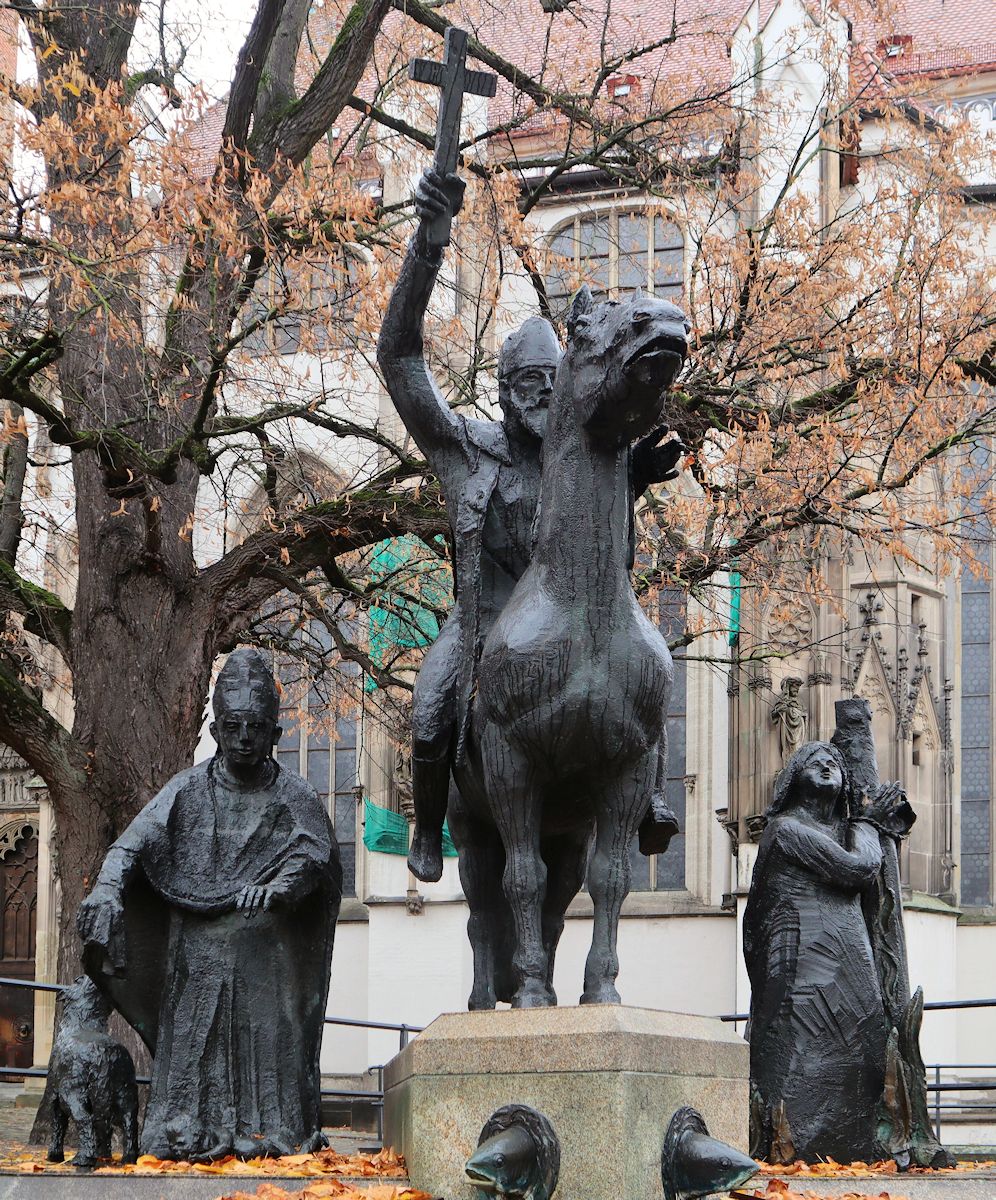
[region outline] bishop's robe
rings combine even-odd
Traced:
[[[141,812],[110,850],[98,881],[121,889],[125,920],[113,923],[102,943],[91,941],[85,948],[85,965],[154,1054],[151,1090],[141,1142],[143,1152],[166,1158],[213,1158],[232,1153],[247,1157],[321,1144],[319,1055],[342,878],[338,848],[329,818],[315,791],[299,776],[272,763],[268,785],[244,790],[226,775],[217,759],[177,775]],[[279,897],[271,909],[247,917],[234,907],[241,890],[254,885],[275,888]]]

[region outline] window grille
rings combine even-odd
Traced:
[[[680,227],[659,214],[643,211],[612,212],[578,215],[554,233],[549,244],[551,254],[547,280],[548,296],[554,315],[563,316],[578,286],[586,282],[597,299],[618,298],[641,288],[657,297],[680,303],[684,285],[684,242]]]

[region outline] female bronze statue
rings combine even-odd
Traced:
[[[778,1162],[832,1158],[842,1161],[893,1158],[902,1171],[911,1166],[952,1166],[954,1161],[934,1136],[927,1107],[925,1071],[918,1043],[924,1002],[921,988],[911,995],[903,921],[898,848],[916,818],[900,784],[880,782],[868,700],[853,696],[835,703],[836,725],[831,743],[803,744],[779,775],[761,842],[744,919],[744,952],[752,987],[750,1028],[752,1154]]]
[[[870,811],[854,806],[849,772],[841,751],[829,743],[811,742],[799,748],[779,776],[759,850],[744,920],[744,952],[752,989],[750,1039],[752,1092],[752,1154],[778,1161],[831,1157],[845,1162],[875,1156],[877,1109],[883,1093],[888,1027],[876,962],[861,900],[874,887],[883,861],[879,833]],[[900,789],[888,784],[876,798],[876,810],[895,802]]]

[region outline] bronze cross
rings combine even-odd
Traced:
[[[466,69],[468,33],[451,25],[445,35],[444,61],[417,59],[410,62],[409,73],[412,80],[435,85],[441,89],[437,118],[436,141],[433,167],[439,175],[444,176],[456,171],[463,96],[469,94],[493,97],[496,91],[496,76],[488,72]],[[430,245],[443,247],[449,244],[450,221],[444,214],[433,219],[427,230]]]

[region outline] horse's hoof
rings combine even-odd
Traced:
[[[513,998],[512,1003],[512,1008],[534,1008],[555,1006],[556,999],[551,990],[542,984],[530,982],[522,985]]]
[[[420,881],[430,883],[439,881],[443,872],[443,861],[441,841],[437,836],[434,840],[423,835],[414,839],[407,861],[410,870]]]
[[[64,1152],[61,1150],[50,1150],[47,1155],[47,1161],[53,1163],[60,1163],[64,1162],[65,1158]]]
[[[641,854],[648,857],[665,853],[672,838],[680,832],[677,818],[673,811],[667,804],[662,794],[655,791],[650,808],[639,826],[639,849]]]
[[[478,996],[472,993],[468,1001],[468,1011],[487,1010],[493,1010],[496,1006],[496,999],[494,995],[486,995]]]
[[[601,984],[598,988],[591,990],[585,990],[580,999],[580,1004],[612,1004],[617,1005],[621,1004],[621,996],[613,984]]]

